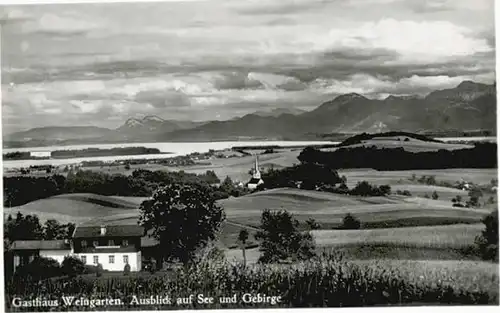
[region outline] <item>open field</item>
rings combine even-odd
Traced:
[[[458,249],[465,248],[474,244],[475,237],[479,235],[484,226],[483,224],[456,224],[452,225],[426,226],[412,227],[373,229],[349,230],[317,230],[311,231],[317,245],[321,247],[331,247],[355,245],[361,244],[364,245],[392,245],[408,247],[451,248]]]
[[[48,219],[55,219],[62,223],[81,223],[97,217],[109,217],[114,218],[124,213],[129,213],[134,212],[133,214],[137,215],[137,205],[132,201],[127,201],[126,197],[118,198],[97,195],[95,194],[65,194],[31,202],[21,206],[8,208],[4,208],[4,215],[12,214],[14,216],[18,211],[24,214],[37,214],[42,223]]]
[[[396,196],[386,197],[359,197],[287,188],[282,188],[256,193],[241,197],[225,199],[220,201],[221,205],[225,208],[228,220],[247,225],[256,226],[260,225],[260,215],[263,209],[285,209],[291,213],[300,221],[304,221],[310,218],[314,218],[325,229],[339,226],[347,213],[351,213],[363,223],[365,227],[375,228],[382,227],[414,226],[462,223],[478,223],[484,215],[488,214],[489,210],[452,207],[451,202],[411,197]]]
[[[420,140],[403,136],[399,136],[395,137],[374,138],[370,140],[365,140],[358,144],[355,144],[344,147],[345,148],[369,147],[374,146],[380,149],[402,148],[407,151],[412,152],[416,152],[437,151],[441,149],[449,150],[453,150],[473,148],[474,146],[470,145],[460,144],[443,143],[435,142],[424,141]],[[408,138],[408,141],[404,141],[407,139]]]
[[[339,170],[339,175],[343,175],[346,176],[348,184],[356,184],[356,182],[365,180],[378,185],[387,184],[391,185],[392,190],[397,190],[397,184],[401,184],[416,183],[409,180],[414,173],[418,179],[423,175],[428,176],[435,176],[436,181],[445,181],[452,183],[463,180],[472,182],[476,184],[489,184],[491,180],[498,177],[498,169],[451,169],[429,170],[388,171],[378,171],[371,169],[347,169],[345,170]]]
[[[110,166],[81,168],[83,169],[103,172],[111,174],[119,174],[130,175],[136,169],[144,169],[153,171],[157,170],[182,171],[199,174],[204,173],[208,170],[213,170],[221,180],[228,176],[235,181],[240,181],[245,182],[249,180],[250,176],[247,172],[254,166],[255,160],[255,156],[251,155],[247,156],[228,158],[216,158],[208,160],[204,160],[203,163],[189,166],[166,166],[158,164],[152,164],[130,165],[129,171],[123,166]],[[263,168],[273,167],[277,169],[290,166],[299,162],[297,158],[302,149],[283,149],[271,154],[265,154],[259,155],[259,165]],[[208,161],[211,164],[202,164]],[[253,150],[251,153],[255,153]]]

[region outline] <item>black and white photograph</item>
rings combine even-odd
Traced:
[[[0,4],[1,104],[3,199],[3,309],[8,312],[326,308],[407,307],[499,306],[497,110],[494,0],[176,0],[172,1],[148,1]]]

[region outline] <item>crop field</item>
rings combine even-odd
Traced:
[[[317,245],[323,247],[331,247],[355,245],[359,244],[364,245],[376,244],[381,245],[392,245],[408,247],[451,248],[458,249],[474,245],[475,236],[479,235],[484,226],[483,224],[456,224],[452,225],[428,226],[395,228],[373,229],[349,230],[317,230],[311,231]]]

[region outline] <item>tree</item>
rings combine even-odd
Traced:
[[[241,244],[242,252],[243,254],[244,266],[246,266],[246,245],[249,235],[248,231],[246,229],[242,229],[239,233],[238,238],[238,242],[242,243]]]
[[[349,213],[344,217],[343,222],[340,228],[343,229],[360,229],[361,225],[361,222],[352,215]]]
[[[292,261],[309,259],[315,255],[315,248],[313,239],[310,233],[303,233],[298,230],[299,222],[293,216],[285,210],[275,211],[266,210],[262,214],[260,231],[256,234],[255,238],[261,242],[260,247],[261,255],[258,262],[265,263],[274,263],[282,261]]]
[[[66,256],[63,261],[61,265],[61,269],[63,274],[71,277],[75,277],[83,273],[85,269],[85,265],[84,265],[83,261],[76,257],[72,256]]]
[[[124,167],[126,171],[127,170],[130,170],[131,168],[129,163],[126,163]]]
[[[196,250],[205,246],[210,240],[214,240],[225,218],[225,214],[222,208],[216,204],[210,188],[200,184],[184,184],[172,183],[160,188],[155,191],[151,200],[144,201],[140,206],[140,223],[150,235],[160,242],[159,253],[168,260],[177,260],[186,265],[193,260]]]
[[[391,187],[388,185],[382,185],[377,189],[379,189],[380,195],[387,195],[391,193]]]
[[[439,198],[439,196],[437,192],[435,191],[433,191],[432,196],[433,201],[434,200],[438,200]]]
[[[7,239],[11,242],[18,240],[38,240],[43,238],[43,228],[39,221],[38,217],[35,215],[29,215],[23,216],[23,213],[18,212],[15,219],[11,218],[10,220],[8,219],[4,227],[4,234]]]
[[[498,256],[499,249],[498,244],[499,240],[498,217],[498,210],[496,210],[481,220],[485,224],[485,228],[480,236],[477,236],[475,242],[479,249],[481,256],[484,260],[492,260],[498,262],[499,259]]]
[[[62,224],[61,226],[58,221],[54,219],[50,219],[45,222],[44,227],[44,239],[47,240],[62,239],[66,237],[66,233],[65,228]]]

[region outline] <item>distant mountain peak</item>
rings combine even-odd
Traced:
[[[159,117],[155,115],[147,115],[149,116],[145,116],[142,120],[144,122],[150,121],[153,122],[165,122],[165,120],[160,117]]]
[[[347,93],[349,94],[345,94],[337,96],[334,100],[335,101],[349,101],[357,99],[367,99],[367,98],[357,93]]]
[[[474,81],[467,80],[462,82],[457,86],[457,88],[462,89],[474,88],[480,86],[484,85],[483,84],[472,82]]]
[[[383,100],[405,100],[418,99],[419,97],[420,96],[414,95],[404,95],[396,96],[394,95],[390,95]]]
[[[131,118],[127,119],[124,125],[124,126],[132,128],[139,127],[141,127],[143,124],[141,120],[137,118]]]

